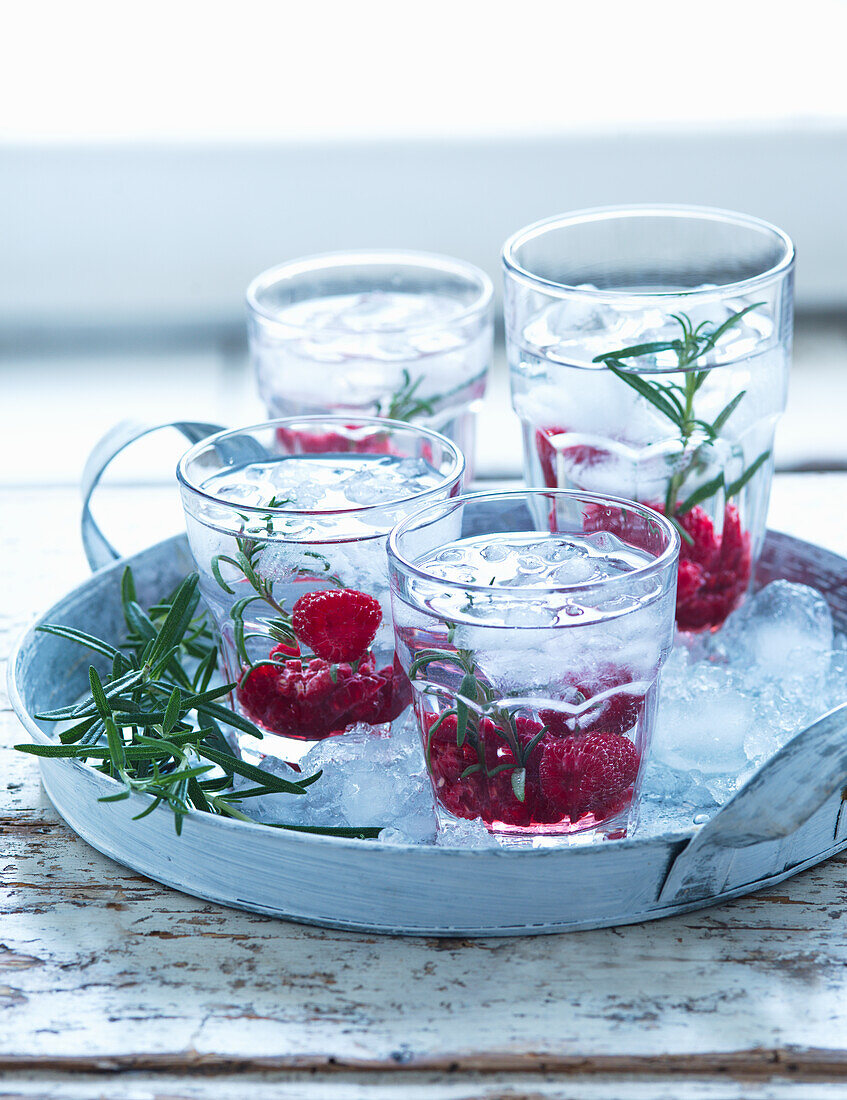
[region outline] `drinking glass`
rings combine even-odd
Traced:
[[[658,673],[672,645],[679,534],[671,522],[650,509],[621,500],[558,490],[531,489],[466,495],[428,505],[400,523],[389,538],[389,562],[397,656],[408,675],[440,822],[480,818],[491,832],[522,838],[597,830],[601,836],[621,836],[631,824],[656,712]]]
[[[648,504],[671,518],[682,536],[676,618],[680,630],[716,630],[744,597],[763,542],[773,467],[773,433],[785,405],[792,336],[793,245],[781,230],[755,218],[723,211],[686,207],[645,206],[581,211],[534,224],[510,237],[504,248],[506,337],[514,408],[522,422],[526,481],[531,485],[610,493]]]
[[[464,465],[462,454],[448,439],[426,428],[386,420],[331,418],[282,418],[250,427],[220,432],[197,443],[180,461],[177,472],[191,550],[199,571],[201,589],[220,634],[222,666],[227,681],[236,683],[234,705],[244,715],[276,737],[264,738],[261,749],[291,760],[302,754],[305,745],[361,723],[385,731],[410,703],[408,678],[395,660],[385,539],[393,526],[423,504],[459,493]],[[304,446],[304,439],[323,439],[320,451]],[[351,434],[361,446],[353,452],[343,445]]]
[[[483,396],[492,352],[492,283],[486,274],[472,265],[442,256],[396,251],[363,251],[325,254],[285,263],[258,276],[247,291],[250,345],[261,395],[271,416],[331,414],[349,417],[376,416],[423,424],[450,437],[470,460],[473,454],[475,413]]]

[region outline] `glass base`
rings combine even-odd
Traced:
[[[344,733],[335,734],[330,737],[314,740],[295,738],[265,731],[261,740],[247,734],[238,733],[237,742],[241,757],[247,762],[259,766],[265,757],[271,757],[293,765],[299,765],[301,761],[315,746],[340,737],[344,738]],[[374,737],[385,737],[390,731],[390,724],[386,723],[369,727]]]
[[[533,828],[511,826],[489,827],[479,818],[472,820],[455,816],[435,802],[435,810],[438,834],[446,838],[456,835],[456,847],[484,847],[494,845],[503,848],[543,848],[567,845],[584,847],[610,840],[624,839],[633,832],[637,819],[637,807],[631,805],[612,817],[598,823],[572,826],[539,825]]]

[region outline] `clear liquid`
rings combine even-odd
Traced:
[[[260,391],[273,416],[285,416],[324,413],[385,416],[424,423],[449,436],[469,455],[472,442],[472,414],[483,394],[490,356],[491,330],[455,323],[465,306],[448,295],[381,292],[330,296],[292,304],[278,312],[273,334],[255,333],[252,345]]]
[[[432,466],[423,459],[359,454],[346,456],[287,456],[249,464],[235,469],[225,469],[206,480],[201,487],[205,492],[233,503],[255,508],[268,507],[273,500],[274,507],[313,511],[317,513],[389,504],[431,490],[442,480]]]
[[[277,458],[219,472],[204,483],[203,490],[236,506],[268,508],[267,512],[243,512],[241,531],[229,533],[189,517],[188,529],[192,550],[199,567],[201,588],[220,632],[225,675],[229,681],[241,682],[250,663],[267,659],[280,639],[273,634],[271,623],[289,616],[296,601],[308,592],[345,588],[365,593],[378,600],[383,615],[370,649],[377,671],[392,665],[394,648],[386,551],[387,534],[396,522],[420,506],[420,495],[444,483],[444,478],[424,460],[387,455],[348,455],[331,457],[301,455]],[[272,510],[271,501],[284,508],[283,501],[308,513],[296,517]],[[265,727],[292,737],[300,736],[289,728],[277,731],[265,721]],[[238,563],[248,556],[251,575]]]
[[[649,309],[624,302],[616,306],[585,301],[550,304],[526,322],[521,331],[509,337],[509,354],[514,407],[522,423],[527,484],[615,495],[665,509],[670,495],[676,508],[703,489],[698,503],[720,540],[730,502],[737,508],[753,561],[763,541],[771,474],[774,429],[786,401],[787,347],[778,341],[767,309],[754,309],[726,332],[715,348],[696,361],[695,368],[707,372],[693,397],[691,415],[703,424],[694,423],[685,439],[676,423],[595,358],[605,353],[643,343],[679,339],[682,329],[660,306]],[[685,405],[686,372],[675,370],[677,354],[671,349],[626,360],[625,367],[648,381],[676,386],[677,399]],[[729,304],[716,299],[689,311],[692,326],[706,321],[711,329],[752,303],[740,300]],[[724,600],[711,625],[718,626],[737,600]],[[737,402],[714,436],[708,429],[737,397]],[[730,496],[728,491],[758,461],[756,471]],[[737,584],[739,599],[745,586]]]
[[[570,832],[621,821],[636,787],[636,773],[648,742],[654,711],[658,670],[671,645],[672,595],[636,571],[652,559],[608,532],[574,535],[517,532],[456,540],[420,557],[415,563],[435,579],[412,578],[394,604],[400,661],[411,670],[415,706],[429,759],[434,792],[443,812],[464,817],[480,816],[495,832]],[[594,803],[586,794],[585,775],[568,776],[567,767],[591,770],[606,751],[629,763],[631,777],[617,789],[614,778]],[[454,716],[460,704],[466,707],[468,732],[460,745]],[[558,753],[561,766],[558,780],[541,775]],[[487,588],[445,589],[436,578]],[[523,773],[514,781],[526,796],[519,800],[509,778],[514,770]],[[530,750],[531,739],[545,728],[540,741]]]
[[[603,531],[585,535],[546,535],[530,532],[497,536],[483,535],[463,540],[438,549],[416,561],[417,566],[431,575],[464,585],[480,585],[504,590],[493,596],[450,587],[440,594],[420,593],[428,608],[452,620],[484,623],[502,628],[568,626],[578,619],[602,618],[604,609],[634,609],[640,605],[633,592],[618,590],[612,600],[600,599],[601,609],[590,606],[598,601],[580,599],[580,592],[564,593],[560,589],[598,584],[625,575],[648,564],[653,558]],[[529,600],[524,593],[510,600],[509,589],[538,588]],[[414,579],[409,586],[413,597],[417,588]]]

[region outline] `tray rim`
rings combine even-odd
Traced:
[[[553,852],[575,858],[581,854],[585,857],[611,845],[633,848],[660,843],[674,844],[691,840],[707,823],[693,824],[686,829],[647,836],[633,836],[586,843],[563,843],[542,847],[525,846],[470,848],[416,844],[387,844],[377,838],[365,840],[289,830],[258,822],[248,822],[206,814],[192,808],[187,816],[215,829],[239,829],[248,833],[258,830],[265,836],[271,830],[283,838],[310,844],[321,844],[363,852],[369,850],[414,853],[421,858],[443,858],[445,853],[466,858],[485,858],[494,853],[503,859],[549,857]],[[17,683],[17,671],[25,649],[34,638],[38,627],[55,618],[55,612],[69,599],[146,557],[161,554],[168,548],[187,547],[187,538],[183,532],[153,544],[136,553],[109,563],[66,592],[47,609],[34,617],[19,635],[8,657],[6,678],[8,695],[14,712],[34,743],[45,745],[56,744],[55,739],[45,732],[26,708]],[[104,787],[104,793],[111,793],[120,787],[117,780],[98,771],[90,764],[70,758],[54,758],[50,764],[68,766],[79,774],[93,778]],[[841,561],[847,566],[847,557],[787,533],[767,529],[766,540],[772,536],[799,547],[806,547]],[[133,792],[127,802],[142,808],[150,803],[140,794]]]
[[[138,795],[109,807],[96,799],[116,790],[116,781],[81,762],[58,758],[39,760],[45,791],[60,816],[77,836],[103,855],[167,887],[227,907],[263,913],[283,920],[359,933],[433,937],[488,937],[531,936],[645,922],[714,905],[773,885],[847,848],[847,819],[832,774],[847,778],[847,701],[791,740],[703,825],[612,842],[471,849],[430,845],[396,845],[275,829],[259,823],[215,820],[198,812],[189,815],[177,844],[170,815],[153,815],[138,824],[129,818],[147,802]],[[29,625],[14,648],[8,670],[10,700],[33,741],[50,744],[54,739],[22,708],[24,691],[36,707],[50,681],[45,653],[61,666],[68,641],[34,638],[34,627],[51,617],[83,627],[99,598],[103,625],[117,638],[122,628],[116,588],[119,561],[81,582]],[[775,532],[763,554],[759,585],[780,576],[813,583],[827,596],[842,631],[847,623],[847,557]],[[194,566],[183,536],[176,535],[127,558],[137,567],[147,597]],[[796,792],[796,813],[772,817],[773,790]],[[66,663],[65,677],[78,677],[81,660]],[[205,859],[213,844],[220,859]]]

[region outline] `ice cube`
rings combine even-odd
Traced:
[[[594,578],[598,571],[597,562],[588,557],[574,553],[561,562],[550,576],[550,580],[556,584],[568,585],[585,583]]]
[[[688,699],[664,700],[654,744],[654,754],[658,760],[679,771],[696,771],[706,775],[741,771],[747,763],[744,741],[753,718],[752,703],[740,693],[730,691],[717,683],[713,691],[693,691]]]
[[[481,818],[470,820],[457,818],[449,821],[439,821],[436,845],[440,847],[480,849],[499,847],[496,838],[488,831]]]
[[[652,751],[652,766],[666,769],[678,777],[687,798],[693,798],[698,787],[705,788],[716,802],[723,802],[738,788],[752,769],[745,748],[745,742],[755,716],[753,700],[745,693],[742,679],[738,674],[709,660],[692,660],[688,652],[680,646],[671,656],[663,669],[659,707]]]
[[[519,554],[516,561],[516,565],[522,574],[537,574],[545,571],[545,563],[538,555],[528,553]]]
[[[768,585],[749,600],[730,618],[720,635],[720,647],[728,660],[742,668],[753,668],[756,678],[777,679],[788,677],[817,682],[826,672],[833,643],[833,627],[831,613],[823,595],[807,586],[779,580]]]
[[[510,551],[504,544],[495,542],[488,546],[483,547],[480,551],[480,556],[488,562],[498,563],[507,559],[510,555]],[[461,553],[457,552],[461,558]]]
[[[406,845],[429,844],[434,843],[436,831],[436,819],[433,809],[429,808],[426,812],[411,813],[395,820],[391,826],[381,832],[379,838],[380,842],[391,845]]]
[[[300,761],[301,778],[322,770],[321,778],[310,786],[306,795],[271,795],[245,800],[242,811],[258,820],[291,824],[349,826],[391,826],[398,820],[432,813],[432,795],[416,725],[411,714],[406,721],[399,719],[391,736],[378,736],[366,725],[355,726],[344,734],[317,743]],[[282,762],[266,757],[262,766],[296,780],[296,774]]]

